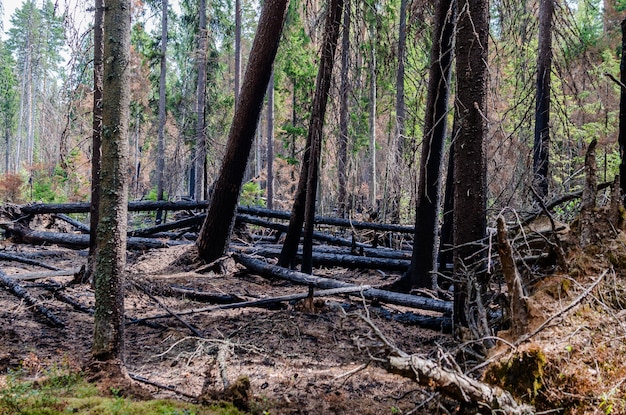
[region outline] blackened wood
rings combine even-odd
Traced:
[[[349,283],[332,279],[320,277],[291,270],[278,266],[269,264],[242,254],[234,254],[235,260],[253,272],[268,276],[284,279],[298,284],[311,285],[317,288],[332,288],[349,287],[354,285]],[[448,313],[452,311],[452,303],[436,299],[428,298],[371,288],[362,292],[363,296],[368,299],[376,299],[386,303],[394,304],[426,310]]]
[[[346,254],[339,254],[312,252],[312,262],[315,267],[323,266],[330,267],[343,267],[353,269],[375,269],[395,271],[407,271],[411,260],[406,259],[384,258],[368,257]],[[280,251],[275,249],[261,249],[252,250],[255,255],[274,258],[280,255]],[[296,254],[296,261],[302,261],[302,253]]]
[[[19,298],[23,299],[26,303],[47,319],[48,322],[52,324],[52,326],[61,328],[66,326],[62,320],[61,320],[29,293],[20,285],[16,281],[9,277],[2,271],[0,271],[0,282],[13,294]]]
[[[284,24],[288,0],[266,0],[263,4],[242,87],[233,118],[224,156],[219,175],[215,182],[213,196],[209,205],[207,215],[196,244],[199,256],[206,262],[210,262],[222,256],[227,248],[240,192],[250,150],[255,134],[261,109]]]
[[[41,244],[43,243],[60,245],[74,249],[80,249],[89,247],[89,235],[79,234],[70,234],[51,232],[35,231],[22,226],[17,225],[9,227],[9,231],[13,240],[19,243]],[[191,241],[163,240],[148,238],[140,238],[136,237],[127,239],[127,249],[140,249],[163,248],[175,245],[182,245],[191,244]]]
[[[89,225],[87,225],[64,214],[55,214],[54,217],[64,221],[75,227],[77,229],[83,233],[89,234],[90,233],[90,229]]]
[[[18,262],[26,264],[31,265],[37,266],[55,271],[60,271],[61,269],[57,267],[49,265],[43,262],[23,257],[24,256],[15,255],[2,252],[0,254],[0,259]]]

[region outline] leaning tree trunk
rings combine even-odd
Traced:
[[[94,87],[92,137],[91,194],[90,217],[90,245],[89,249],[90,263],[94,263],[96,246],[96,230],[99,219],[98,210],[100,194],[100,174],[101,152],[102,116],[102,83],[104,43],[103,35],[104,13],[104,0],[95,0],[94,25]]]
[[[222,256],[228,245],[230,232],[250,150],[253,142],[258,121],[283,27],[288,0],[268,0],[264,3],[249,59],[244,80],[230,130],[226,150],[220,172],[215,184],[214,193],[209,205],[207,216],[196,243],[201,258],[208,262],[212,261]]]
[[[438,232],[438,218],[441,194],[441,185],[443,181],[441,175],[444,146],[447,130],[448,101],[450,87],[456,13],[456,6],[454,0],[443,0],[437,3],[435,14],[428,91],[420,167],[416,212],[416,222],[411,266],[401,281],[406,289],[417,287],[437,289],[436,271]]]
[[[163,182],[165,165],[165,135],[166,113],[166,71],[167,33],[167,29],[168,25],[167,20],[168,0],[162,0],[162,15],[161,38],[160,73],[159,88],[159,115],[158,126],[157,149],[156,177],[157,185],[157,200],[163,200],[164,196],[164,186]],[[157,210],[156,223],[159,224],[162,220],[162,210]]]
[[[536,99],[535,128],[533,155],[534,176],[533,185],[537,193],[544,200],[548,194],[549,147],[550,141],[549,132],[550,110],[550,81],[552,61],[552,18],[554,10],[553,0],[541,0],[539,15],[539,37],[537,67]]]
[[[321,53],[320,64],[316,81],[316,90],[313,102],[305,151],[303,156],[298,187],[295,195],[291,213],[289,227],[279,259],[279,265],[286,267],[295,267],[295,257],[305,218],[309,215],[314,215],[314,208],[307,207],[308,203],[315,203],[317,176],[321,143],[321,138],[329,88],[332,75],[333,62],[338,35],[338,22],[336,28],[328,27],[341,17],[335,16],[336,8],[343,8],[343,0],[338,6],[334,0],[329,8],[330,12],[327,16],[325,32]],[[306,229],[312,233],[312,221]],[[312,185],[314,193],[310,196],[311,189]],[[316,177],[311,177],[312,173]]]
[[[332,79],[333,66],[340,26],[343,7],[343,0],[331,0],[328,9],[325,26],[325,30],[318,73],[316,93],[314,100],[311,125],[313,134],[307,181],[304,228],[303,249],[303,255],[301,271],[305,273],[312,273],[312,251],[315,209],[319,170],[319,164],[321,155],[322,133],[329,90]]]
[[[206,175],[206,124],[205,113],[207,65],[207,43],[206,0],[199,0],[199,10],[200,14],[199,25],[198,56],[197,68],[198,72],[196,112],[197,114],[194,173],[195,185],[195,200],[205,200],[206,184],[204,180]]]
[[[131,9],[130,0],[113,0],[108,2],[104,20],[104,53],[102,141],[101,185],[102,191],[100,196],[95,275],[94,280],[96,302],[94,317],[94,340],[92,350],[93,355],[97,360],[108,361],[123,361],[124,339],[124,278],[126,258],[126,243],[128,184],[128,137],[130,102],[130,55]]]
[[[619,169],[620,175],[621,198],[626,192],[626,88],[622,87],[620,88],[619,123],[619,127],[618,140],[621,158]],[[620,64],[620,80],[622,85],[626,85],[626,53],[622,53]],[[626,51],[626,18],[621,22],[622,38],[622,51]],[[623,198],[621,203],[624,203]]]
[[[480,247],[477,243],[484,238],[486,227],[486,159],[484,142],[487,131],[486,116],[487,112],[486,99],[488,75],[488,51],[489,9],[487,0],[461,0],[458,4],[459,16],[457,22],[456,56],[457,92],[455,115],[458,119],[459,132],[454,142],[454,228],[453,232],[454,248],[454,259],[455,301],[454,319],[456,324],[463,324],[465,320],[466,305],[468,298],[466,294],[468,289],[473,288],[467,279],[475,272],[480,272]]]

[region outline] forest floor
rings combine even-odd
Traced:
[[[316,299],[314,303],[283,303],[282,307],[218,310],[182,315],[183,321],[198,330],[202,338],[174,318],[154,320],[161,328],[129,323],[126,327],[126,366],[131,374],[168,387],[176,391],[145,385],[155,397],[187,398],[174,391],[193,396],[220,391],[243,375],[249,379],[254,398],[248,402],[249,412],[261,414],[415,414],[458,413],[462,405],[409,379],[389,372],[384,362],[389,349],[373,331],[374,326],[399,349],[446,365],[464,355],[463,369],[478,365],[467,352],[472,342],[462,344],[441,331],[420,328],[390,319],[390,315],[416,310],[366,302],[355,294]],[[471,374],[510,390],[519,400],[533,404],[544,413],[587,414],[626,413],[626,310],[626,237],[620,232],[584,251],[572,246],[568,253],[569,272],[544,275],[535,287],[531,300],[531,338],[517,342],[504,332],[487,357],[490,364],[481,365]],[[94,317],[54,298],[49,281],[66,285],[63,292],[80,303],[93,308],[94,292],[88,283],[71,283],[73,275],[19,282],[65,323],[65,328],[55,328],[7,290],[0,290],[0,388],[8,369],[25,368],[34,378],[55,364],[81,368],[89,360]],[[198,265],[185,260],[193,246],[180,246],[128,253],[128,279],[147,287],[153,298],[130,283],[126,291],[125,309],[129,318],[140,318],[164,313],[163,305],[178,311],[208,306],[183,296],[166,295],[170,286],[182,286],[205,292],[235,295],[248,300],[308,292],[307,288],[276,279],[269,279],[248,272],[231,259],[225,260],[218,272],[199,269]],[[53,246],[31,246],[2,241],[2,251],[33,258],[64,270],[75,270],[86,264],[86,252]],[[380,286],[394,281],[396,274],[334,268],[315,270],[315,274],[357,284]],[[13,277],[42,271],[39,267],[3,260],[0,270]]]

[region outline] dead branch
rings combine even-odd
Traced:
[[[524,404],[519,404],[510,393],[502,389],[476,380],[464,374],[458,370],[443,367],[439,364],[415,355],[409,355],[398,348],[390,341],[386,337],[368,317],[358,313],[358,316],[367,323],[377,336],[391,351],[386,359],[394,372],[415,380],[422,385],[434,388],[438,391],[460,401],[473,404],[511,415],[530,415],[535,413],[534,408]]]
[[[353,285],[345,282],[302,273],[266,263],[262,261],[252,258],[246,255],[236,253],[233,255],[235,260],[253,272],[263,275],[288,280],[299,284],[310,285],[319,288],[325,288],[356,287]],[[398,293],[379,289],[372,288],[362,292],[366,299],[376,299],[387,303],[446,313],[452,313],[452,303],[432,298],[426,298],[413,295]]]
[[[204,338],[204,335],[198,330],[182,319],[179,315],[164,304],[158,299],[153,295],[142,285],[134,281],[130,281],[132,285],[139,289],[145,294],[153,301],[162,308],[167,311],[168,314],[175,318],[186,327],[195,335],[200,338]]]
[[[176,312],[179,316],[228,309],[234,309],[252,307],[262,307],[282,302],[292,301],[305,299],[309,297],[310,293],[306,293],[289,295],[262,299],[231,304],[227,304],[207,307],[202,308],[182,310]],[[320,297],[357,292],[371,288],[370,286],[352,286],[327,290],[314,291],[313,297]],[[160,314],[130,321],[131,324],[138,323],[149,320],[171,317],[171,314]]]
[[[59,213],[52,216],[56,218],[64,221],[75,227],[75,228],[79,230],[83,233],[89,234],[90,230],[89,226],[64,214]]]
[[[55,271],[60,271],[61,269],[57,267],[47,264],[43,262],[30,259],[22,256],[16,255],[0,252],[0,259],[18,262],[30,265],[37,266]]]
[[[169,385],[165,385],[157,382],[152,381],[142,376],[137,375],[132,373],[128,373],[131,379],[149,385],[156,387],[160,389],[167,390],[177,394],[194,400],[198,397],[181,391]]]
[[[38,300],[29,294],[24,288],[11,278],[6,275],[3,271],[0,271],[0,282],[13,294],[19,298],[23,299],[26,303],[32,307],[40,314],[46,318],[54,327],[58,327],[60,328],[65,327],[65,324],[47,308],[41,304]]]
[[[511,332],[516,337],[521,335],[526,332],[529,319],[528,300],[523,288],[521,276],[517,268],[514,260],[511,246],[507,238],[507,231],[504,218],[500,215],[497,220],[498,251],[503,274],[506,282],[510,298],[510,306]]]

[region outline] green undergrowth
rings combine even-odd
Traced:
[[[229,404],[208,406],[198,405],[180,401],[160,399],[143,401],[126,398],[112,390],[110,396],[104,396],[94,384],[90,384],[78,373],[74,373],[64,370],[52,369],[42,376],[38,376],[36,380],[29,380],[26,373],[20,370],[11,372],[6,376],[0,390],[0,415],[58,415],[62,414],[105,415],[238,415],[243,413]]]

